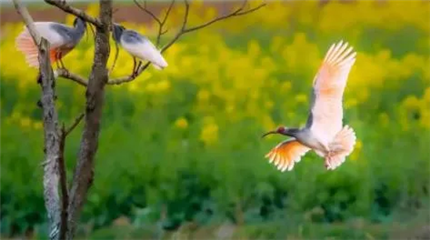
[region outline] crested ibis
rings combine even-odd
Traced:
[[[54,22],[35,22],[34,24],[36,29],[40,34],[44,38],[50,43],[50,60],[57,63],[57,67],[59,68],[58,62],[60,62],[63,69],[65,67],[61,59],[72,50],[73,50],[83,37],[86,29],[86,23],[82,18],[76,17],[73,24],[74,27],[70,27],[66,25]],[[16,48],[23,53],[29,66],[37,68],[39,67],[38,56],[38,49],[26,27],[24,27],[24,30],[20,33],[16,39]]]
[[[333,170],[339,166],[344,162],[346,157],[352,153],[356,139],[355,133],[353,129],[347,125],[343,126],[343,109],[342,104],[344,89],[346,85],[349,73],[355,61],[356,53],[351,46],[348,49],[348,43],[341,41],[339,43],[331,45],[313,81],[313,87],[311,93],[312,98],[308,118],[305,126],[301,128],[291,128],[282,126],[273,131],[265,133],[263,137],[269,134],[280,134],[288,136],[293,138],[282,142],[269,151],[265,157],[281,171],[292,170],[295,163],[299,161],[308,151],[313,150],[319,156],[325,159],[325,167],[329,170]]]
[[[120,44],[133,58],[134,63],[133,68],[132,76],[136,76],[141,65],[143,60],[148,61],[152,63],[156,69],[162,69],[168,66],[166,61],[161,54],[161,53],[152,43],[148,38],[133,30],[126,29],[125,27],[119,24],[113,23],[113,37],[114,41]],[[140,61],[136,67],[136,58]]]

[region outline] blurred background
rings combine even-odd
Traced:
[[[430,71],[430,1],[369,1],[268,1],[267,6],[251,14],[227,20],[184,36],[164,54],[170,66],[161,72],[151,67],[130,84],[107,87],[99,148],[96,158],[95,179],[83,211],[78,237],[90,239],[329,239],[404,239],[408,236],[429,235]],[[47,221],[42,192],[43,135],[40,109],[35,105],[40,97],[40,89],[36,82],[36,71],[26,65],[22,54],[16,50],[14,40],[24,26],[10,3],[1,3],[1,178],[1,238],[47,238]],[[358,139],[354,152],[337,171],[325,171],[323,160],[314,153],[307,154],[292,172],[278,172],[263,156],[284,137],[278,136],[260,139],[261,134],[280,125],[299,126],[306,123],[312,81],[322,59],[331,44],[342,39],[349,42],[358,53],[344,96],[344,122],[355,129]],[[68,124],[84,109],[84,88],[66,79],[57,80],[59,118]],[[150,18],[130,1],[116,1],[114,19],[146,35],[155,43],[157,28]],[[241,3],[233,1],[223,2],[191,1],[190,27],[226,13]],[[93,58],[93,40],[90,34],[63,60],[70,71],[88,76]],[[71,25],[75,18],[41,2],[28,5],[35,21],[57,21]],[[73,174],[82,128],[82,123],[67,140],[66,156],[69,180]],[[167,24],[169,31],[161,40],[164,44],[173,37],[181,23],[184,9],[182,1],[177,1]],[[113,76],[122,76],[131,74],[133,60],[121,49]],[[98,4],[90,2],[75,4],[95,17],[98,13]],[[149,2],[147,6],[156,13],[165,12],[168,2]],[[114,56],[113,51],[108,63],[111,67]],[[261,2],[249,2],[254,7]]]

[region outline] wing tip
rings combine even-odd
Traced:
[[[38,61],[37,57],[38,55],[38,51],[37,47],[34,43],[33,39],[26,29],[25,27],[25,30],[20,33],[16,38],[15,41],[15,45],[16,49],[24,54],[26,58],[27,63],[31,66],[36,66],[35,63],[36,61],[38,66]]]
[[[295,140],[288,140],[277,145],[265,155],[265,158],[268,158],[269,163],[274,165],[278,171],[284,172],[293,170],[296,163],[300,161],[303,156],[309,149],[299,143]]]
[[[332,44],[327,52],[323,62],[324,63],[332,65],[344,65],[348,63],[351,63],[351,65],[355,62],[355,58],[357,54],[353,47],[346,41],[345,42],[342,38],[341,40]]]

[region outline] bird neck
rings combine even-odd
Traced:
[[[286,128],[282,134],[288,136],[292,137],[296,137],[297,135],[301,130],[297,128]]]
[[[76,25],[75,24],[74,30],[75,34],[72,35],[73,40],[76,42],[78,42],[83,36],[85,32],[86,28],[86,24],[83,20],[79,19],[78,18]]]
[[[119,43],[120,41],[121,36],[123,32],[123,30],[121,29],[122,28],[116,25],[114,25],[113,28],[113,39],[117,42]]]

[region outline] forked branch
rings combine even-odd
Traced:
[[[263,3],[261,4],[256,7],[245,10],[245,8],[247,1],[245,0],[241,6],[236,10],[223,16],[220,16],[209,21],[203,24],[185,29],[184,33],[186,33],[198,30],[211,25],[219,21],[229,18],[240,16],[251,13],[265,6],[267,4]]]
[[[192,27],[187,27],[190,6],[188,1],[184,0],[185,7],[185,11],[181,27],[177,34],[165,45],[161,49],[161,54],[162,53],[169,49],[179,38],[185,34],[207,27],[217,22],[231,18],[248,14],[258,10],[267,4],[263,3],[253,8],[245,9],[248,0],[244,0],[239,8],[229,13],[222,16],[219,16],[205,23]],[[157,37],[157,46],[159,42],[159,39],[163,33],[162,28],[168,16],[173,5],[174,0],[171,3],[166,13],[165,17],[162,21],[149,10],[146,8],[146,4],[142,6],[134,0],[136,4],[141,9],[150,15],[159,25],[159,31]],[[125,83],[130,82],[137,78],[143,71],[147,69],[150,63],[148,62],[139,69],[135,75],[131,76],[122,77],[114,79],[110,79],[107,84],[112,85],[117,85]]]
[[[45,2],[51,5],[55,6],[63,11],[74,15],[81,18],[87,22],[89,22],[95,26],[97,27],[101,27],[102,25],[101,21],[97,18],[95,18],[87,14],[83,11],[79,9],[73,7],[68,4],[67,4],[65,0],[45,0]]]
[[[142,10],[148,14],[153,20],[157,22],[158,26],[158,32],[157,36],[156,45],[158,47],[160,43],[161,39],[161,36],[165,34],[169,30],[163,28],[167,20],[173,6],[175,2],[175,0],[172,0],[162,20],[158,17],[151,11],[147,8],[147,4],[146,0],[144,0],[144,4],[143,6],[136,0],[134,0],[135,4]]]

